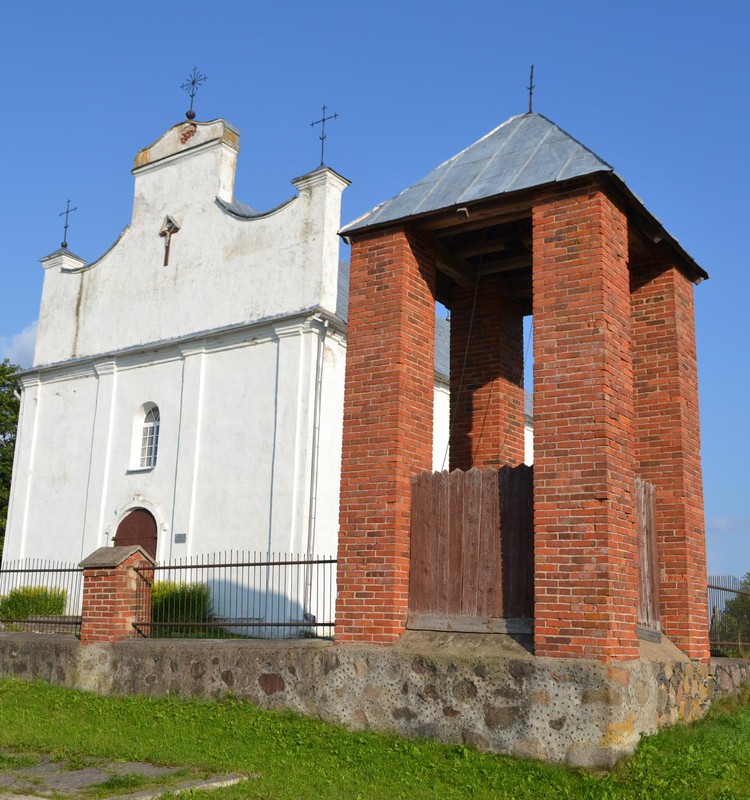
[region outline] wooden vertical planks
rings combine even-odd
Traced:
[[[477,533],[478,541],[478,559],[475,567],[477,578],[477,617],[503,617],[502,559],[501,548],[499,496],[499,474],[497,470],[483,470],[478,477],[480,484],[481,510]]]
[[[655,488],[653,484],[636,477],[636,522],[638,541],[638,624],[646,628],[660,631],[659,591],[659,577],[655,519],[656,515]]]
[[[461,520],[461,534],[463,554],[462,573],[463,586],[461,614],[467,616],[479,616],[479,591],[477,567],[479,563],[480,550],[479,545],[479,534],[481,527],[481,472],[474,468],[464,474],[464,514]]]
[[[534,569],[533,466],[521,465],[516,467],[504,467],[500,469],[499,484],[500,525],[503,554],[503,566],[502,579],[504,615],[509,618],[533,618],[534,590],[533,579]]]
[[[522,465],[515,468],[423,473],[412,478],[411,553],[409,604],[410,618],[418,614],[423,622],[427,616],[438,629],[457,630],[499,630],[493,622],[506,617],[521,620],[533,617],[533,473],[530,467]]]
[[[464,500],[465,474],[461,471],[455,470],[449,473],[445,473],[448,477],[448,507],[450,511],[450,536],[448,544],[447,561],[451,568],[447,571],[448,592],[448,602],[446,606],[446,613],[458,614],[462,613],[464,555],[463,539]]]
[[[432,593],[432,572],[429,560],[429,548],[426,539],[432,526],[432,484],[422,478],[429,472],[411,477],[412,496],[411,500],[412,516],[410,550],[410,603],[413,601],[421,607],[427,603]]]

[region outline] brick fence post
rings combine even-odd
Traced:
[[[133,636],[133,624],[137,618],[145,622],[150,622],[150,583],[145,585],[135,569],[152,567],[154,562],[140,546],[101,547],[79,564],[83,569],[83,596],[80,640],[82,644],[115,641]],[[139,614],[142,609],[148,618]]]

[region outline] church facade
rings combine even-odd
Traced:
[[[349,182],[325,166],[292,181],[298,193],[272,211],[260,213],[234,200],[233,185],[239,145],[238,131],[224,121],[180,123],[135,157],[133,219],[110,250],[90,264],[64,248],[42,259],[45,275],[34,364],[18,377],[22,400],[4,559],[35,557],[77,562],[100,546],[139,542],[159,560],[234,549],[263,552],[336,553],[345,349],[346,266],[338,260],[341,193]]]

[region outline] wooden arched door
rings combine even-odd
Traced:
[[[146,509],[135,509],[127,514],[118,525],[113,544],[117,546],[129,546],[138,545],[153,558],[156,559],[157,527],[154,517]]]

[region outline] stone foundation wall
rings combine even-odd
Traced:
[[[509,637],[450,633],[407,633],[396,646],[338,645],[314,641],[284,642],[130,640],[82,647],[75,637],[25,634],[0,634],[0,675],[29,680],[42,679],[55,684],[109,694],[178,695],[186,697],[217,698],[229,692],[265,708],[292,710],[357,729],[366,729],[472,745],[484,749],[576,765],[608,766],[635,747],[640,735],[679,721],[700,718],[715,697],[736,693],[750,678],[750,662],[721,659],[710,665],[682,660],[652,660],[648,652],[636,661],[606,664],[595,660],[536,658]]]

